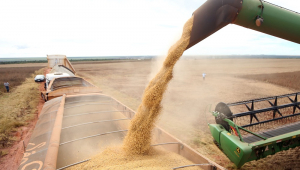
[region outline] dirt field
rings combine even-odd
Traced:
[[[0,83],[1,81],[0,90],[0,95],[7,92],[3,84],[5,82],[9,82],[10,91],[14,90],[16,87],[24,82],[26,78],[30,77],[35,71],[40,69],[44,67],[39,66],[31,67],[1,67],[1,64],[0,67]]]
[[[292,71],[298,78],[300,69],[298,65],[300,60],[294,59],[204,59],[194,60],[182,58],[175,67],[174,76],[163,99],[163,112],[158,123],[158,125],[183,141],[189,144],[198,151],[223,166],[233,170],[235,166],[218,149],[212,142],[212,138],[208,132],[207,123],[214,123],[214,118],[209,112],[209,108],[213,109],[218,102],[232,102],[249,99],[283,94],[295,92],[299,89],[297,84],[292,86],[286,84],[294,83],[298,83],[293,76],[275,76],[283,74],[290,75]],[[151,78],[153,77],[160,67],[159,61],[151,61],[127,62],[98,62],[74,63],[74,66],[79,76],[83,76],[102,89],[104,93],[113,96],[134,110],[136,110],[141,101],[143,91]],[[265,168],[269,169],[273,163],[276,157],[276,168],[285,169],[298,165],[290,163],[299,161],[297,154],[300,148],[296,148],[259,161],[255,161],[245,164],[242,169]],[[207,73],[206,80],[202,79],[202,72]],[[258,78],[263,74],[265,75],[263,79]],[[288,161],[285,157],[289,157]]]
[[[293,72],[275,73],[271,74],[267,74],[251,75],[241,76],[244,77],[246,79],[250,79],[262,81],[286,87],[294,89],[298,91],[300,91],[300,73],[299,71],[295,71]]]
[[[35,74],[43,74],[43,69],[35,72],[37,70],[45,66],[36,64],[35,64],[13,64],[9,65],[0,65],[0,79],[5,80],[9,79],[11,93],[3,93],[0,97],[1,104],[0,107],[0,154],[0,169],[17,169],[20,163],[23,156],[24,149],[23,144],[23,140],[26,146],[29,141],[32,132],[38,119],[38,114],[41,110],[45,101],[41,100],[39,90],[44,90],[43,83],[35,83],[34,80]]]

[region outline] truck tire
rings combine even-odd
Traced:
[[[42,92],[41,95],[42,99],[46,102],[47,100],[44,94]]]

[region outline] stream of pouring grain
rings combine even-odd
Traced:
[[[131,120],[128,132],[124,140],[123,147],[124,151],[129,155],[134,154],[147,154],[149,151],[151,143],[151,133],[158,116],[162,108],[161,103],[163,96],[169,82],[173,76],[173,70],[174,66],[179,59],[182,55],[189,43],[190,39],[190,34],[192,29],[193,23],[193,16],[184,24],[183,32],[181,38],[169,49],[168,54],[163,64],[163,66],[156,76],[153,78],[145,90],[142,102],[138,108],[135,117]]]
[[[75,170],[81,169],[85,170],[92,169],[164,169],[169,169],[180,166],[194,164],[183,157],[175,153],[164,151],[161,149],[150,147],[151,143],[151,133],[157,118],[160,113],[161,107],[162,109],[161,103],[163,96],[169,82],[173,76],[173,68],[175,64],[182,55],[189,43],[193,22],[193,17],[186,22],[184,27],[181,39],[174,44],[170,49],[162,67],[158,74],[151,81],[145,90],[143,98],[135,116],[130,123],[129,130],[124,140],[123,146],[121,148],[115,147],[107,148],[101,153],[93,158],[89,161],[70,168],[70,169]],[[184,169],[197,170],[202,168],[195,166],[197,167],[190,167]]]

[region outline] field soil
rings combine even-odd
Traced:
[[[277,73],[270,74],[266,74],[250,75],[240,76],[246,79],[251,79],[265,82],[275,84],[281,86],[290,88],[300,91],[300,71],[295,71],[291,72]]]
[[[296,59],[188,59],[183,57],[176,65],[174,71],[174,77],[171,81],[162,101],[163,105],[163,110],[157,124],[164,129],[181,140],[187,143],[199,152],[221,165],[229,169],[235,169],[235,165],[231,163],[227,157],[213,144],[211,135],[208,131],[207,123],[214,123],[214,117],[210,114],[209,110],[213,110],[218,101],[227,103],[250,99],[284,94],[297,92],[300,86],[299,81],[295,81],[295,76],[299,78],[300,70],[299,64],[300,60]],[[110,95],[128,106],[134,110],[139,106],[145,87],[158,71],[162,64],[163,59],[155,60],[130,61],[116,62],[95,62],[73,63],[78,75],[84,77],[103,90],[104,93]],[[258,161],[253,161],[244,165],[241,169],[272,169],[275,167],[278,169],[289,169],[300,168],[299,149],[299,147],[285,151]],[[205,81],[202,77],[202,73],[206,73]]]
[[[42,109],[45,102],[41,97],[39,100],[39,103],[37,109],[36,115],[32,120],[28,121],[27,125],[17,129],[14,135],[18,138],[17,139],[13,144],[13,145],[7,148],[4,149],[8,151],[7,155],[2,158],[1,159],[0,163],[2,168],[0,168],[1,169],[10,169],[14,170],[18,169],[19,166],[23,157],[24,151],[24,145],[27,146],[38,119],[38,117]],[[39,88],[40,91],[45,89],[43,83],[40,83]],[[24,142],[24,144],[23,145],[23,140]]]
[[[3,96],[0,96],[0,100],[8,103],[7,108],[1,109],[1,121],[5,123],[0,126],[6,126],[7,129],[11,129],[11,132],[7,130],[3,133],[0,134],[3,139],[3,135],[7,135],[11,140],[6,144],[0,147],[0,151],[2,154],[0,157],[0,169],[6,170],[10,169],[14,170],[18,168],[24,153],[24,143],[26,147],[27,146],[36,123],[38,119],[39,114],[42,109],[44,102],[40,97],[39,91],[44,90],[44,83],[34,83],[34,74],[26,73],[30,75],[27,79],[22,81],[20,86],[15,86],[16,89],[8,94],[5,93]],[[27,63],[25,67],[24,64],[15,64],[15,66],[11,68],[4,67],[4,69],[13,69],[17,68],[21,70],[27,70],[40,68],[41,67],[33,65],[32,69]],[[7,119],[18,117],[17,119],[20,125],[13,127],[6,125],[6,123],[3,119],[4,116]],[[50,70],[46,69],[42,69],[34,73],[45,74]],[[2,69],[3,64],[0,69]],[[15,67],[19,65],[20,67]],[[14,123],[13,121],[10,122]]]
[[[26,63],[22,64],[2,64],[1,63],[0,68],[5,68],[20,67],[40,67],[42,68],[47,66],[47,63]]]
[[[16,64],[13,65],[10,65],[13,67],[5,67],[8,65],[0,65],[0,83],[1,81],[0,88],[0,95],[4,93],[6,93],[6,89],[3,83],[5,82],[9,82],[10,93],[12,91],[18,86],[24,82],[26,78],[30,77],[35,71],[40,69],[44,67],[38,66],[26,67],[23,65],[20,67],[16,66]]]

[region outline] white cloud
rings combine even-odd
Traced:
[[[119,55],[160,55],[166,53],[170,45],[177,40],[180,35],[184,23],[192,14],[205,0],[191,0],[187,1],[181,0],[83,0],[46,1],[34,0],[19,1],[14,0],[0,0],[0,57],[25,57],[46,56],[46,54],[65,54],[68,56],[96,56]],[[262,37],[260,33],[235,26],[230,25],[195,46],[186,52],[186,54],[200,55],[205,54],[243,54],[256,53],[255,49],[259,49],[260,53],[275,54],[282,51],[270,50],[270,48],[280,49],[282,45],[284,49],[288,49],[287,53],[300,54],[300,48],[289,42],[271,37]],[[270,0],[272,3],[277,4],[296,11],[300,11],[299,6],[299,2],[295,0],[291,0],[283,2],[279,0]],[[234,37],[230,35],[234,33],[238,35]]]

